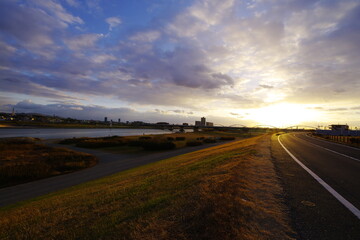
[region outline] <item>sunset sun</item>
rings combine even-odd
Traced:
[[[251,116],[257,122],[262,125],[270,125],[276,127],[290,127],[305,122],[309,121],[314,118],[319,117],[319,113],[312,109],[308,109],[305,105],[296,104],[282,103],[254,110]]]

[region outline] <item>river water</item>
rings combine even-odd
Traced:
[[[84,137],[101,137],[112,136],[116,135],[119,136],[128,136],[148,134],[159,134],[174,133],[170,130],[150,129],[122,129],[116,128],[108,129],[70,129],[56,128],[52,129],[48,128],[33,128],[29,129],[13,128],[0,128],[0,138],[11,137],[33,137],[45,139],[59,139],[63,138]]]

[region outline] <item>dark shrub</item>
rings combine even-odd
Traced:
[[[197,138],[197,140],[204,140],[206,138],[204,137],[201,137]]]
[[[141,147],[143,145],[143,141],[136,140],[132,140],[128,142],[128,146],[135,147]]]
[[[76,144],[78,143],[86,140],[90,138],[85,137],[79,138],[77,138],[73,137],[75,138],[64,139],[59,142],[61,144]]]
[[[176,145],[172,142],[143,142],[142,147],[146,150],[170,150],[176,148]]]
[[[220,140],[235,140],[235,137],[228,136],[224,137],[225,136],[221,137],[220,136]]]
[[[175,140],[178,141],[183,141],[187,138],[183,137],[176,137]]]
[[[153,138],[148,136],[147,136],[143,136],[138,138],[141,140],[150,140]]]
[[[80,142],[76,144],[77,147],[90,148],[95,148],[110,147],[121,146],[125,145],[125,143],[121,141],[115,141],[107,140],[109,141],[103,140],[88,140],[86,141]]]
[[[189,141],[185,144],[188,146],[198,146],[203,144],[203,142],[201,141]]]
[[[105,139],[103,140],[107,139],[111,139],[112,140],[117,139],[121,139],[124,137],[115,135],[113,136],[106,137],[100,138],[96,138],[99,139]]]
[[[169,141],[173,141],[176,140],[172,137],[167,137],[167,140]]]
[[[29,144],[34,142],[35,138],[19,137],[21,138],[6,138],[0,139],[0,143],[9,144]]]
[[[212,138],[206,138],[206,140],[205,138],[203,142],[206,143],[216,143],[216,139]]]

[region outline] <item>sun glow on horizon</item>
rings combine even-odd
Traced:
[[[319,112],[309,108],[306,105],[298,104],[281,103],[281,104],[272,105],[267,107],[257,109],[250,113],[249,118],[257,122],[258,124],[269,125],[277,127],[287,127],[300,124],[306,122],[312,121],[316,121],[320,116]]]

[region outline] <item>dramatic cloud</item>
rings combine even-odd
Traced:
[[[252,121],[250,112],[283,103],[303,105],[308,109],[324,114],[322,121],[328,121],[326,113],[332,116],[340,112],[331,109],[355,109],[360,99],[360,69],[360,2],[355,0],[333,1],[307,1],[285,0],[273,1],[191,0],[175,3],[160,0],[152,1],[141,0],[135,4],[131,0],[102,2],[95,0],[80,1],[30,0],[2,0],[0,6],[0,92],[10,104],[35,97],[46,107],[51,101],[80,100],[82,105],[69,107],[75,113],[84,111],[87,106],[97,106],[106,109],[118,106],[154,113],[166,118],[177,114],[202,116],[226,116],[220,121],[231,122],[235,119],[245,122]],[[153,111],[160,108],[162,112]]]
[[[83,34],[73,37],[69,38],[64,40],[65,44],[72,50],[76,52],[76,51],[83,50],[87,50],[93,48],[96,43],[103,35],[101,34]]]
[[[39,6],[39,8],[44,10],[45,11],[50,15],[54,17],[61,22],[64,26],[68,26],[68,24],[79,23],[77,24],[82,24],[84,23],[82,19],[67,12],[62,6],[62,5],[52,0],[34,0],[32,1],[35,6]]]
[[[110,31],[115,27],[121,24],[122,22],[120,18],[118,17],[108,17],[110,18],[106,18],[106,21],[109,25],[109,29]]]

